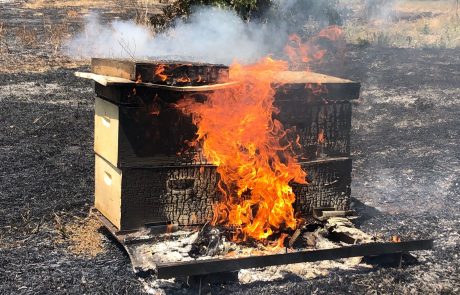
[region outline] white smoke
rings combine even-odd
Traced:
[[[67,43],[64,48],[65,53],[73,57],[89,57],[133,58],[140,59],[145,58],[184,59],[194,61],[229,64],[235,60],[244,63],[250,63],[283,47],[287,39],[287,32],[281,27],[274,28],[268,24],[245,22],[232,11],[220,8],[202,7],[196,9],[187,21],[181,20],[176,21],[174,26],[162,33],[155,35],[147,28],[130,21],[114,21],[108,24],[102,24],[98,16],[93,14],[88,17],[84,30]]]

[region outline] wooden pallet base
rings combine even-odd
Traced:
[[[255,268],[295,263],[338,259],[363,256],[367,260],[385,260],[400,261],[403,254],[409,251],[426,250],[433,249],[433,239],[405,241],[397,243],[391,242],[384,242],[366,243],[358,245],[343,246],[338,248],[288,252],[281,254],[262,255],[234,258],[217,258],[200,260],[168,262],[155,261],[150,245],[158,234],[179,229],[174,225],[157,225],[147,226],[136,231],[125,232],[119,231],[96,209],[92,209],[93,213],[97,216],[113,237],[123,246],[130,258],[133,270],[138,276],[145,277],[154,275],[159,279],[197,277],[201,278],[218,273],[233,273],[242,269]],[[189,230],[199,230],[196,228],[189,228]]]

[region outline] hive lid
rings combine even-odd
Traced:
[[[195,62],[177,61],[153,60],[133,60],[121,59],[99,58],[92,58],[91,63],[91,72],[96,74],[127,79],[133,81],[159,84],[173,86],[193,86],[213,84],[228,81],[229,74],[229,70],[228,66],[217,64],[199,63]]]
[[[275,82],[281,85],[279,93],[284,94],[285,98],[290,97],[290,100],[297,98],[302,100],[305,96],[304,93],[307,92],[312,93],[318,98],[322,98],[330,100],[350,100],[359,98],[361,83],[349,80],[331,76],[313,72],[303,71],[283,71],[276,74],[274,78]]]

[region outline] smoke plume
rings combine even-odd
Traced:
[[[226,9],[210,7],[199,7],[195,11],[188,20],[177,20],[172,27],[164,32],[155,35],[145,26],[138,25],[131,21],[123,21],[117,20],[107,24],[102,24],[97,14],[92,14],[87,17],[85,29],[64,46],[65,53],[71,56],[83,58],[88,57],[142,58],[186,59],[186,60],[228,64],[236,60],[242,63],[251,63],[268,54],[273,54],[281,50],[287,39],[288,33],[280,26],[274,27],[268,23],[250,22],[243,21],[235,12]]]

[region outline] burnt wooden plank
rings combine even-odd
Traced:
[[[324,260],[331,260],[362,256],[372,256],[420,250],[429,250],[433,248],[433,239],[427,239],[425,240],[419,240],[405,241],[398,243],[386,242],[388,243],[373,243],[329,249],[324,249],[309,251],[302,251],[291,253],[255,256],[236,258],[221,258],[168,263],[157,263],[156,266],[157,275],[159,279],[164,279],[182,276],[204,275],[218,272],[235,271],[242,269],[263,267],[304,262],[312,262]]]
[[[292,145],[294,152],[301,161],[312,160],[324,157],[334,157],[349,156],[350,152],[350,138],[352,111],[352,106],[350,102],[346,101],[324,101],[317,103],[310,103],[305,100],[281,100],[275,102],[275,106],[279,109],[279,113],[274,115],[274,118],[280,121],[287,131],[285,140],[291,143],[298,143]]]
[[[197,86],[192,88],[196,90],[178,91],[169,87],[161,88],[163,87],[150,87],[143,84],[125,85],[115,85],[105,86],[95,82],[95,91],[97,96],[105,99],[119,105],[145,106],[154,103],[156,98],[159,97],[163,101],[171,103],[175,103],[186,97],[192,97],[199,101],[205,101],[207,93],[213,92],[215,90],[201,90],[196,88],[208,87],[206,86]],[[180,87],[181,89],[188,87]]]
[[[274,79],[277,86],[277,99],[300,100],[306,100],[310,102],[326,99],[331,100],[351,100],[359,98],[361,84],[360,83],[349,80],[312,72],[298,71],[284,71],[276,74]]]
[[[350,208],[351,194],[351,181],[352,161],[350,158],[342,157],[344,158],[326,159],[301,163],[302,168],[308,173],[307,178],[308,184],[290,183],[296,196],[296,200],[293,205],[296,212],[305,215],[311,215],[314,208],[323,207],[331,207],[337,210],[347,210]]]
[[[217,83],[227,81],[229,76],[228,66],[203,63],[197,63],[178,61],[138,61],[119,59],[93,58],[91,61],[91,71],[96,74],[123,78],[132,80],[133,81],[154,83],[158,84],[183,86],[190,85],[204,85]]]
[[[218,177],[215,166],[192,167],[180,167],[145,169],[126,169],[123,171],[122,188],[122,208],[130,214],[122,219],[123,225],[127,228],[132,228],[146,223],[159,222],[174,222],[180,225],[190,225],[203,224],[210,220],[213,206],[217,201],[219,196],[217,190]]]
[[[139,93],[137,87],[134,85],[115,85],[105,86],[99,83],[95,83],[95,92],[98,97],[103,98],[116,104],[131,105],[140,105],[144,104],[145,99],[147,102],[153,98],[153,95],[150,95],[150,93],[144,93],[143,95]]]

